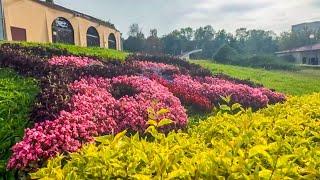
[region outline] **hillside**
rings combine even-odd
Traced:
[[[242,79],[249,79],[257,83],[260,83],[269,88],[275,89],[275,90],[292,95],[298,95],[309,94],[315,92],[320,92],[320,70],[314,69],[305,69],[297,71],[279,71],[281,70],[272,71],[261,69],[242,67],[230,65],[216,64],[209,61],[203,60],[191,60],[192,63],[195,63],[200,65],[211,70],[212,72],[217,73],[224,73],[229,75],[235,77]]]
[[[23,42],[14,42],[0,41],[0,45],[3,44],[7,43],[20,45],[25,47],[34,48],[34,47],[43,48],[55,49],[64,50],[74,55],[81,55],[97,57],[104,59],[118,60],[123,61],[126,59],[129,54],[125,52],[116,50],[103,48],[97,47],[82,47],[74,45],[63,44],[51,43],[43,43]]]
[[[22,44],[3,44],[0,48],[0,98],[1,142],[0,177],[7,179],[49,179],[128,179],[319,179],[319,122],[320,112],[319,105],[320,93],[301,96],[287,96],[280,92],[269,90],[268,86],[290,94],[304,94],[303,87],[307,89],[306,93],[317,90],[318,78],[311,78],[317,71],[286,72],[255,69],[213,64],[205,61],[196,61],[203,66],[168,56],[132,55],[117,51],[69,46],[24,43]],[[223,72],[232,76],[218,74]],[[244,80],[249,78],[255,81]],[[111,56],[114,51],[116,56]]]

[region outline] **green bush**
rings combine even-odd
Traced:
[[[76,55],[94,56],[97,57],[104,59],[112,59],[124,61],[128,55],[128,53],[116,50],[103,48],[97,47],[83,47],[72,45],[63,44],[53,43],[41,43],[23,42],[12,42],[15,43],[19,43],[20,45],[27,46],[40,46],[56,48],[61,49],[65,49],[70,53]],[[5,41],[1,42],[4,43]]]
[[[286,62],[282,59],[278,57],[271,55],[256,55],[242,60],[240,63],[240,65],[242,64],[251,67],[257,67],[267,69],[269,70],[274,69],[288,70],[292,70],[296,69],[294,65],[294,64]]]
[[[237,51],[233,48],[228,45],[223,45],[217,52],[214,56],[214,59],[218,62],[226,64],[231,64],[235,63],[232,61],[237,61],[237,57],[239,57],[239,55]]]
[[[30,175],[34,178],[73,179],[204,179],[320,179],[320,153],[319,149],[320,129],[319,123],[320,115],[320,93],[312,95],[291,98],[284,104],[278,104],[257,112],[246,111],[242,110],[234,114],[220,113],[207,119],[187,132],[172,132],[167,135],[156,132],[157,125],[149,127],[148,131],[151,137],[147,138],[136,135],[129,137],[125,136],[126,131],[113,137],[112,135],[96,138],[96,142],[85,146],[81,151],[61,156],[48,161],[47,166]],[[236,104],[234,107],[238,109]]]
[[[20,141],[23,135],[24,131],[28,124],[28,117],[31,105],[35,97],[39,90],[36,81],[32,79],[28,78],[23,78],[19,76],[10,70],[6,69],[0,69],[0,177],[9,177],[10,173],[5,171],[6,167],[7,160],[11,154],[10,149],[14,144]]]
[[[293,64],[294,60],[293,57],[288,57],[280,58],[273,55],[255,55],[239,54],[236,49],[235,49],[228,45],[223,45],[217,52],[214,56],[215,61],[219,63],[228,64],[238,65],[240,66],[253,67],[262,68],[270,70],[272,69],[289,70],[295,70],[298,68]]]

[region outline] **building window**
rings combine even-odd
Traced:
[[[302,62],[303,64],[307,64],[307,58],[305,57],[303,57]]]
[[[73,28],[71,24],[67,19],[60,17],[59,17],[53,21],[52,26],[52,39],[53,43],[59,43],[70,44],[74,44],[74,32]]]
[[[87,46],[90,47],[100,47],[100,38],[98,33],[96,29],[97,28],[91,27],[89,27],[87,31]]]
[[[117,49],[117,45],[115,35],[112,33],[111,33],[108,38],[108,48],[111,49]]]
[[[311,58],[310,60],[310,64],[313,65],[318,65],[318,59],[316,58]]]
[[[15,27],[11,27],[11,33],[13,42],[14,41],[27,41],[26,33],[26,29]]]

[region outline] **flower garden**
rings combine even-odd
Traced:
[[[320,130],[320,94],[292,97],[269,89],[248,80],[242,80],[222,74],[215,74],[199,66],[177,58],[136,55],[129,55],[125,61],[96,56],[76,54],[66,50],[48,46],[25,46],[17,44],[2,44],[0,50],[0,67],[14,69],[20,76],[36,79],[39,88],[32,91],[37,95],[33,103],[29,99],[23,106],[29,106],[23,117],[26,123],[6,131],[1,128],[1,133],[12,131],[19,129],[24,132],[18,140],[9,143],[5,140],[1,141],[1,147],[5,147],[6,155],[1,157],[6,164],[0,173],[5,177],[40,179],[192,179],[314,179],[320,178]],[[202,117],[199,123],[192,123],[194,113]]]

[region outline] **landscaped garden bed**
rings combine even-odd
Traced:
[[[301,135],[300,139],[284,129],[283,123],[298,117],[303,117],[305,128],[311,129],[316,127],[320,112],[315,109],[319,95],[310,96],[310,102],[305,102],[306,109],[299,114],[291,114],[290,111],[297,111],[295,106],[305,99],[289,98],[289,102],[284,94],[272,91],[248,80],[237,79],[221,74],[214,74],[208,70],[177,58],[135,55],[129,55],[125,61],[105,58],[109,56],[88,56],[49,46],[28,46],[16,44],[3,44],[0,49],[0,66],[12,69],[23,76],[37,79],[40,90],[30,112],[30,124],[25,131],[23,139],[12,147],[12,154],[7,164],[7,169],[16,172],[16,177],[21,176],[27,177],[29,173],[35,178],[53,177],[77,179],[82,178],[154,178],[221,178],[288,177],[319,177],[316,171],[318,167],[311,162],[313,158],[319,158],[319,154],[306,154],[305,158],[299,156],[298,148],[306,148],[312,151],[319,147],[316,142],[292,147],[290,151],[279,149],[277,145],[285,141],[289,144],[304,138],[316,138],[317,134],[306,134],[298,127],[301,122],[297,120],[291,122]],[[189,113],[211,114],[214,108],[216,113],[221,109],[220,114],[211,117],[190,129],[188,118]],[[293,168],[302,168],[301,173],[283,169],[288,167],[282,167],[276,172],[278,159],[283,157],[287,162],[291,162]],[[281,137],[293,136],[292,138],[281,141]],[[254,155],[250,154],[252,148],[257,150]],[[310,161],[303,165],[297,161]],[[315,128],[312,132],[318,132]]]

